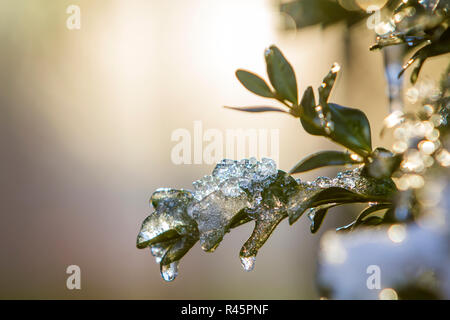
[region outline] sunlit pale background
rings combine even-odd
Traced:
[[[337,26],[324,30],[314,27],[299,31],[284,31],[281,27],[288,18],[277,13],[276,0],[111,0],[107,1],[79,0],[1,0],[0,5],[0,141],[1,150],[0,298],[34,298],[217,299],[299,299],[319,297],[315,282],[315,264],[320,235],[325,230],[350,221],[357,208],[332,211],[319,234],[310,235],[308,218],[304,217],[292,227],[284,220],[259,253],[255,270],[249,273],[242,271],[238,257],[240,247],[250,234],[252,226],[248,224],[232,231],[213,254],[204,253],[197,244],[180,263],[180,276],[173,283],[166,283],[160,278],[158,266],[147,250],[136,250],[135,241],[141,222],[151,211],[148,205],[149,196],[158,187],[190,188],[190,183],[214,169],[212,165],[174,165],[170,157],[172,146],[171,133],[180,127],[193,131],[193,121],[201,119],[205,129],[267,128],[280,130],[280,148],[279,167],[287,171],[301,158],[315,151],[338,147],[322,138],[306,135],[296,119],[280,114],[246,114],[224,109],[223,105],[245,106],[268,102],[244,90],[235,78],[234,71],[241,67],[265,75],[264,49],[271,44],[279,46],[296,70],[300,94],[309,85],[318,86],[333,62],[339,62],[343,68],[330,99],[344,105],[362,108],[371,121],[374,145],[389,146],[389,141],[380,139],[378,134],[388,110],[381,53],[367,50],[373,39],[373,31],[367,29],[364,23],[352,30],[350,48],[344,49],[344,27]],[[66,267],[73,264],[81,267],[81,290],[67,290],[66,285]],[[66,29],[66,9],[71,3],[81,7],[81,30]],[[301,179],[311,179],[320,174],[334,175],[335,168],[303,174]]]

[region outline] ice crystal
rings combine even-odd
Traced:
[[[197,221],[199,229],[202,249],[206,251],[212,251],[218,246],[224,235],[229,229],[232,223],[241,210],[252,206],[254,196],[258,197],[258,193],[264,188],[264,184],[273,179],[277,172],[276,165],[273,160],[265,158],[260,162],[253,158],[238,161],[225,159],[216,165],[211,176],[206,176],[194,183],[194,197],[197,201],[192,203],[188,210],[191,217]]]

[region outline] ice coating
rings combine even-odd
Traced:
[[[335,205],[334,197],[341,202],[352,195],[352,199],[356,196],[367,201],[369,195],[371,201],[378,201],[377,195],[382,196],[394,187],[391,180],[376,180],[365,176],[361,168],[342,172],[334,178],[320,177],[312,182],[304,182],[295,179],[283,171],[277,169],[274,160],[264,158],[260,161],[252,158],[238,161],[225,159],[218,163],[212,173],[193,183],[193,191],[162,188],[155,191],[151,198],[151,203],[155,209],[143,222],[137,241],[137,248],[150,247],[151,253],[160,265],[162,278],[167,281],[173,281],[178,273],[178,262],[199,239],[202,249],[208,252],[214,251],[220,243],[226,233],[238,225],[253,220],[255,224],[253,232],[240,251],[241,266],[247,271],[251,271],[254,267],[257,253],[281,221],[288,216],[291,224],[305,211],[310,207],[311,231],[316,233],[328,209]]]
[[[248,207],[252,206],[255,196],[257,199],[256,189],[261,189],[260,185],[269,182],[277,173],[276,163],[272,159],[263,158],[260,163],[256,158],[250,158],[239,161],[227,159],[223,160],[217,164],[212,173],[193,183],[194,189],[193,196],[197,201],[193,202],[188,211],[192,218],[196,220],[198,224],[202,249],[206,251],[212,251],[218,246],[224,235],[229,229],[234,219],[240,211]]]
[[[256,257],[255,256],[252,256],[248,257],[242,257],[240,258],[242,267],[245,271],[251,271],[253,270],[256,259]]]
[[[283,171],[279,170],[276,176],[261,182],[256,182],[251,184],[248,190],[252,190],[253,200],[251,204],[246,210],[248,217],[255,221],[255,226],[251,236],[244,244],[240,252],[240,258],[247,258],[256,257],[258,251],[264,244],[280,222],[287,217],[287,213],[289,198],[298,190],[298,184],[294,179]]]
[[[143,248],[154,243],[173,240],[179,236],[189,235],[196,230],[196,224],[194,220],[189,217],[186,210],[187,206],[192,200],[192,196],[189,191],[162,188],[155,191],[151,199],[152,204],[156,210],[145,219],[142,225],[137,241],[137,247]]]
[[[174,280],[178,273],[177,268],[178,262],[184,255],[198,240],[199,236],[197,224],[187,213],[187,206],[194,200],[191,192],[184,190],[180,190],[165,188],[160,188],[154,192],[151,198],[151,202],[156,211],[152,212],[144,221],[137,238],[137,247],[142,248],[149,247],[151,253],[155,258],[156,262],[160,264],[161,274],[164,280],[169,281]]]
[[[209,252],[214,251],[230,228],[253,219],[257,221],[255,231],[247,242],[242,252],[256,252],[282,218],[287,217],[285,212],[281,215],[277,214],[277,199],[273,200],[273,208],[267,208],[268,202],[262,198],[265,190],[277,179],[279,173],[273,160],[264,158],[260,161],[253,158],[238,161],[225,159],[218,163],[212,173],[193,183],[193,191],[162,188],[156,190],[151,199],[151,203],[156,210],[144,220],[137,241],[137,248],[143,248],[149,246],[152,254],[161,266],[161,274],[164,280],[171,281],[177,276],[177,265],[182,256],[200,239],[202,249]]]
[[[225,233],[229,228],[232,220],[237,213],[248,205],[247,197],[243,193],[234,197],[224,195],[221,191],[216,191],[203,198],[201,201],[193,203],[189,210],[189,211],[192,216],[198,223],[200,235],[200,240],[202,249],[209,252],[214,251],[222,239]]]
[[[288,212],[289,216],[289,220],[292,225],[307,209],[313,208],[309,214],[310,221],[314,221],[314,215],[321,209],[327,209],[324,207],[320,208],[319,205],[326,204],[332,204],[333,196],[336,200],[345,201],[352,193],[352,199],[356,196],[363,202],[367,202],[370,198],[375,202],[384,198],[385,195],[394,191],[396,187],[391,179],[375,179],[370,177],[365,174],[363,168],[354,168],[356,169],[339,172],[335,178],[331,179],[327,177],[318,177],[314,182],[304,182],[298,181],[299,187],[296,193],[290,199]],[[325,215],[326,211],[320,213]]]

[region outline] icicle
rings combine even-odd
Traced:
[[[250,256],[248,257],[240,257],[241,262],[241,266],[242,266],[244,270],[248,272],[253,270],[255,265],[256,257],[254,256]]]
[[[161,265],[161,275],[164,280],[168,282],[170,282],[174,280],[178,275],[178,261],[174,262],[173,262],[168,265]]]

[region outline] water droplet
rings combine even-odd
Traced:
[[[161,268],[161,275],[164,280],[169,282],[174,280],[177,277],[178,273],[178,261],[174,262],[173,262],[168,265],[162,265]]]
[[[248,257],[240,257],[241,263],[241,265],[245,271],[252,271],[254,268],[255,263],[256,259],[256,257],[254,256],[250,256]]]

